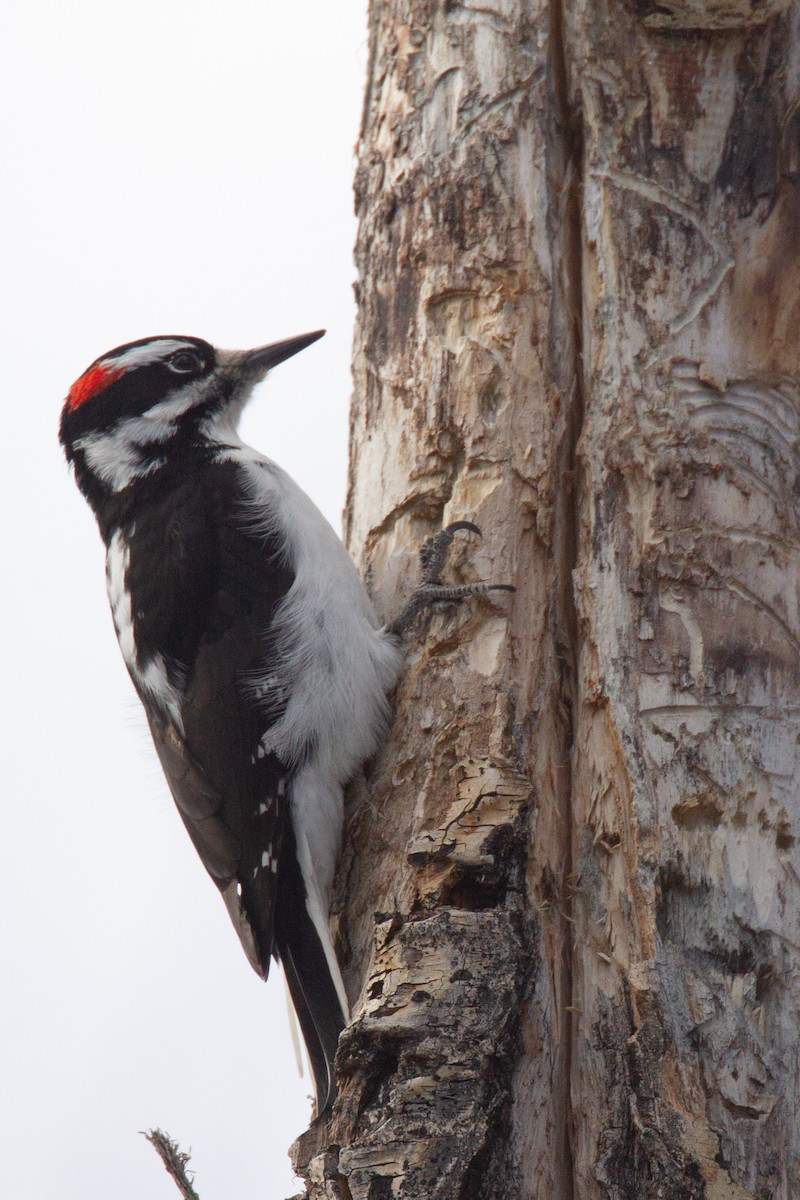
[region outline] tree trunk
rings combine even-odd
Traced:
[[[457,548],[452,577],[515,582],[517,591],[421,618],[413,632],[389,745],[353,795],[334,918],[355,1012],[338,1052],[340,1097],[332,1121],[300,1138],[295,1155],[312,1197],[530,1200],[795,1198],[800,1195],[798,790],[796,764],[800,739],[800,539],[796,453],[800,415],[800,6],[780,0],[504,0],[469,7],[450,0],[372,0],[368,82],[357,179],[359,298],[347,535],[382,614],[392,616],[415,583],[420,540],[452,519],[477,521],[484,540]]]

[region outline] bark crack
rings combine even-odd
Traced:
[[[559,1091],[565,1099],[561,1113],[565,1200],[572,1200],[574,1193],[574,1160],[571,1133],[571,1085],[574,1024],[582,1018],[574,996],[573,963],[576,950],[574,943],[573,894],[578,883],[574,874],[574,841],[572,757],[577,700],[579,641],[573,574],[577,564],[580,492],[577,470],[579,464],[578,449],[584,415],[584,386],[582,364],[583,289],[581,216],[582,202],[583,134],[581,114],[571,101],[569,81],[569,54],[564,0],[553,0],[550,6],[549,62],[552,122],[549,150],[554,187],[552,195],[559,198],[558,217],[551,231],[558,274],[554,297],[555,316],[554,327],[567,344],[552,346],[562,398],[562,424],[557,474],[561,482],[555,516],[555,553],[558,575],[556,642],[561,723],[561,782],[559,805],[565,840],[560,882],[560,910],[563,915],[563,948],[560,992],[565,1015]]]

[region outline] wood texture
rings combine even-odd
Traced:
[[[603,1110],[590,1104],[573,1124],[577,1196],[790,1197],[800,1194],[798,1103],[798,777],[800,543],[797,519],[798,340],[788,329],[796,327],[800,201],[793,161],[797,151],[798,8],[757,28],[708,39],[623,30],[614,7],[585,4],[570,9],[571,89],[583,112],[584,357],[589,403],[581,443],[581,548],[576,582],[581,634],[573,835],[581,886],[574,912],[582,946],[573,963],[574,999],[581,1012],[572,1065],[573,1096],[607,1096]]]
[[[331,1124],[307,1133],[294,1150],[312,1197],[561,1200],[795,1197],[800,1195],[798,1040],[800,1021],[797,746],[800,742],[800,531],[798,525],[800,174],[800,11],[797,4],[582,2],[507,0],[475,7],[431,0],[374,0],[357,184],[359,296],[348,535],[380,610],[390,619],[415,582],[418,543],[448,520],[473,519],[485,532],[480,544],[459,543],[452,576],[514,582],[519,591],[420,619],[411,642],[390,744],[353,795],[335,918],[355,1010],[338,1052],[340,1098]]]

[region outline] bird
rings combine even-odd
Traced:
[[[280,960],[311,1064],[317,1118],[328,1112],[335,1097],[334,1058],[340,1033],[349,1019],[348,1000],[329,928],[329,904],[343,824],[343,789],[384,738],[391,714],[389,697],[400,672],[403,633],[422,606],[508,585],[482,584],[442,585],[439,576],[453,535],[460,530],[479,532],[472,522],[456,522],[425,543],[422,582],[398,620],[382,626],[344,544],[307,495],[279,465],[241,440],[237,423],[253,390],[269,371],[323,337],[322,329],[245,351],[220,350],[200,338],[172,335],[150,337],[120,345],[97,358],[70,388],[61,410],[59,438],[78,487],[93,511],[106,549],[106,587],[116,635],[179,815],[221,896],[252,968],[266,980],[272,958]]]

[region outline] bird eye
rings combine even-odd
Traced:
[[[168,359],[166,364],[173,372],[182,374],[195,372],[202,369],[203,364],[198,355],[190,351],[179,351],[174,354]]]

